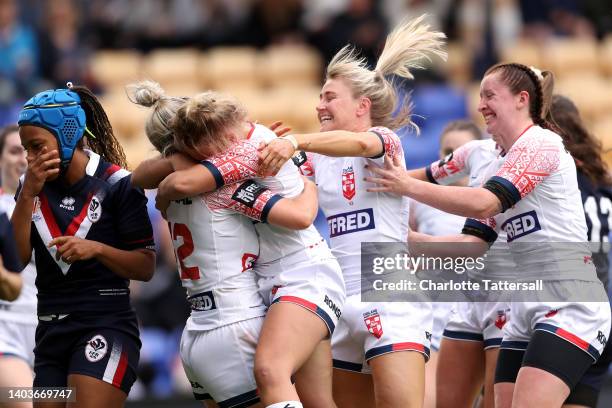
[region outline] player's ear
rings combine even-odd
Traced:
[[[358,117],[366,115],[369,115],[371,107],[371,101],[368,97],[362,96],[359,99],[359,101],[356,113]]]

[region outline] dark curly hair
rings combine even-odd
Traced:
[[[70,90],[77,93],[81,99],[81,105],[85,112],[87,128],[96,138],[88,137],[87,142],[88,147],[93,151],[101,156],[105,161],[127,168],[127,162],[125,154],[120,144],[116,138],[109,120],[103,108],[95,95],[87,87],[81,86],[72,86]]]
[[[554,95],[552,99],[551,111],[553,119],[561,130],[561,134],[566,148],[575,159],[580,170],[595,184],[608,186],[612,185],[612,179],[608,171],[607,165],[602,158],[602,143],[597,139],[586,129],[579,112],[574,103],[567,97],[560,95]]]

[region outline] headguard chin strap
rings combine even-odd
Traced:
[[[52,133],[58,141],[61,164],[62,169],[66,168],[72,159],[74,152],[79,140],[83,137],[86,125],[86,115],[80,104],[81,100],[78,94],[68,89],[46,90],[37,94],[25,103],[23,108],[19,115],[18,126],[28,125],[41,127]]]

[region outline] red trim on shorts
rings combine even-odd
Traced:
[[[412,350],[416,350],[423,353],[425,352],[425,348],[424,345],[418,343],[410,342],[404,342],[400,343],[396,343],[392,344],[392,351]]]
[[[112,384],[117,387],[121,389],[121,384],[123,380],[126,371],[128,359],[127,358],[127,353],[124,351],[122,351],[119,363],[118,364],[117,368],[114,375]]]
[[[589,348],[589,343],[585,341],[577,336],[561,328],[557,328],[555,333],[561,337],[569,341],[578,347],[584,350],[588,350]]]
[[[293,296],[280,296],[279,298],[274,301],[279,302],[288,302],[295,303],[308,309],[315,313],[317,313],[317,305],[301,298]]]

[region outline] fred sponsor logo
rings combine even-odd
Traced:
[[[327,218],[329,227],[330,237],[334,237],[346,234],[375,228],[373,209],[369,208],[367,209],[359,210],[335,215]]]
[[[507,234],[507,242],[511,242],[514,240],[540,230],[541,228],[536,212],[534,210],[510,218],[503,223],[501,227]]]
[[[216,309],[215,299],[212,291],[206,291],[192,296],[187,299],[192,311],[208,311]]]

